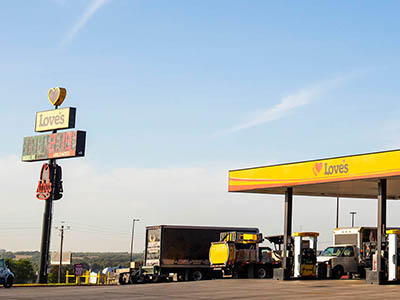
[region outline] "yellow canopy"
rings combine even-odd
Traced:
[[[292,187],[295,195],[323,196],[359,198],[376,198],[378,193],[378,181],[383,178],[387,178],[387,199],[400,199],[400,150],[388,151],[323,159],[293,163],[275,165],[243,169],[229,171],[229,192],[236,192],[258,193],[273,194],[284,194],[288,187]]]

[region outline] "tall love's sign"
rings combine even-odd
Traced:
[[[38,112],[36,113],[35,128],[35,132],[42,132],[55,130],[62,129],[66,129],[75,128],[76,108],[72,107],[67,108],[50,110]]]

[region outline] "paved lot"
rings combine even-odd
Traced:
[[[319,281],[315,280],[299,281],[285,281],[246,279],[241,280],[223,279],[218,280],[195,282],[180,282],[119,286],[84,286],[78,287],[74,286],[58,287],[17,287],[9,289],[0,288],[0,299],[83,299],[87,300],[112,299],[203,299],[209,300],[214,299],[313,299],[400,299],[400,285],[390,285],[384,286],[368,285],[360,280],[331,280]]]

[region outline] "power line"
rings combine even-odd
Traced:
[[[69,223],[75,227],[79,227],[84,228],[90,230],[94,230],[100,232],[100,231],[103,232],[118,233],[125,234],[130,236],[130,232],[126,231],[115,230],[109,227],[105,227],[89,224],[80,223],[80,222],[69,221]]]
[[[118,236],[126,238],[130,236],[125,234],[121,234],[110,232],[104,232],[100,231],[90,230],[80,228],[76,229],[74,226],[73,232],[87,233],[103,235],[114,236]]]
[[[1,226],[0,231],[7,230],[23,230],[36,229],[40,229],[40,227],[2,227]]]

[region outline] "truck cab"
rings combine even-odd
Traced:
[[[10,288],[13,284],[14,279],[14,275],[8,268],[5,263],[4,259],[0,259],[0,284],[4,284],[2,285],[6,288]]]
[[[318,263],[327,263],[332,270],[332,277],[340,279],[344,274],[349,273],[359,273],[359,268],[360,262],[358,250],[356,245],[334,245],[326,248],[317,258]]]
[[[325,277],[325,272],[328,277],[333,277],[338,278],[347,273],[351,276],[356,273],[362,277],[365,275],[365,268],[371,268],[372,262],[372,255],[376,246],[377,231],[376,227],[346,227],[342,228],[337,228],[333,230],[333,245],[326,248],[317,259],[320,270],[327,270],[325,271],[321,271],[320,277]]]

